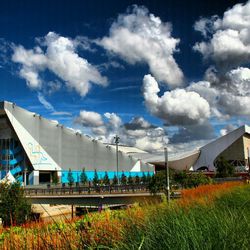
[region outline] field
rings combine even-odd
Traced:
[[[111,249],[226,249],[249,249],[250,243],[250,239],[249,235],[250,229],[250,185],[237,183],[225,183],[223,184],[206,185],[191,189],[183,190],[182,197],[180,200],[174,201],[169,205],[165,202],[155,205],[148,205],[144,207],[139,206],[138,204],[126,210],[114,211],[107,210],[100,213],[93,213],[80,218],[70,221],[46,223],[31,223],[27,224],[22,227],[13,227],[5,229],[1,229],[0,236],[0,249]]]

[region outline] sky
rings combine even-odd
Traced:
[[[160,151],[167,145],[171,154],[195,149],[218,137],[227,133],[244,124],[249,124],[250,112],[250,35],[250,1],[223,0],[217,1],[184,0],[180,1],[166,0],[162,1],[98,0],[72,1],[25,1],[3,0],[0,7],[0,82],[1,86],[0,99],[10,101],[28,110],[104,142],[112,143],[115,135],[119,135],[121,144],[134,146],[149,152]]]

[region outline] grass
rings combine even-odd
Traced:
[[[250,249],[250,240],[249,236],[250,228],[250,186],[242,186],[235,188],[230,192],[228,192],[229,188],[224,185],[219,189],[220,186],[201,187],[187,192],[193,199],[191,204],[190,199],[188,203],[181,201],[173,206],[164,208],[157,208],[152,212],[155,216],[148,217],[143,228],[136,228],[130,232],[123,232],[127,235],[125,240],[116,246],[117,249],[208,249]],[[211,188],[215,190],[207,196],[202,194]]]
[[[168,205],[164,202],[160,204],[141,207],[138,204],[131,208],[125,210],[115,211],[106,210],[101,213],[95,213],[89,214],[79,219],[75,219],[71,221],[47,223],[30,223],[21,227],[12,227],[7,229],[3,229],[0,233],[0,249],[117,249],[230,249],[249,249],[250,243],[250,239],[249,235],[250,229],[250,185],[241,185],[238,183],[228,183],[202,186],[195,189],[183,190],[182,199],[175,201]]]

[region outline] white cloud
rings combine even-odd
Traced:
[[[171,87],[176,87],[181,85],[183,81],[183,74],[181,70],[174,59],[173,54],[177,51],[176,47],[179,43],[179,39],[176,39],[171,36],[171,24],[162,22],[160,18],[153,15],[144,7],[139,7],[135,5],[124,14],[120,14],[115,22],[111,25],[109,36],[103,38],[97,42],[99,44],[112,53],[118,55],[130,64],[141,63],[148,63],[151,72],[158,81],[164,82]]]
[[[109,120],[109,124],[111,127],[111,128],[115,129],[119,128],[122,123],[122,121],[120,117],[114,113],[108,113],[108,112],[103,115]]]
[[[36,47],[30,50],[26,50],[23,46],[14,46],[14,52],[12,56],[12,60],[17,63],[21,64],[20,76],[26,80],[28,86],[34,88],[34,89],[41,88],[44,84],[39,76],[40,72],[48,69],[66,83],[67,87],[73,89],[82,96],[85,96],[88,92],[92,84],[96,84],[106,86],[107,84],[107,78],[102,76],[95,66],[91,65],[87,60],[79,56],[76,51],[78,43],[72,39],[60,36],[53,32],[49,32],[45,37],[42,45],[46,47],[45,53],[40,47]]]
[[[38,92],[37,96],[39,101],[45,108],[46,109],[50,111],[51,113],[51,115],[58,116],[70,116],[73,115],[69,112],[61,111],[56,111],[56,110],[52,104],[46,100],[46,99],[42,93]]]
[[[113,143],[114,137],[117,133],[119,135],[121,144],[138,147],[138,148],[152,152],[153,151],[162,150],[164,146],[168,141],[168,139],[165,133],[164,129],[154,126],[147,121],[141,117],[135,117],[128,123],[123,124],[122,120],[117,114],[113,113],[105,113],[103,116],[95,112],[91,112],[81,111],[75,122],[83,125],[85,130],[91,131],[93,137],[104,142],[109,143]],[[104,118],[108,119],[105,121],[102,119]]]
[[[226,127],[220,130],[220,135],[223,136],[236,129],[238,127],[232,124],[228,124],[227,126],[226,124]]]
[[[37,96],[40,103],[48,110],[52,112],[55,112],[55,110],[53,106],[47,101],[43,95],[39,92]]]
[[[150,113],[166,121],[167,123],[175,125],[185,125],[198,123],[202,123],[210,117],[210,107],[208,102],[202,97],[197,93],[193,91],[188,91],[184,89],[176,89],[172,91],[166,91],[161,97],[157,96],[160,91],[158,84],[155,80],[151,75],[145,75],[143,81],[143,93],[146,105]]]
[[[250,62],[250,0],[246,4],[237,4],[228,10],[224,13],[223,18],[219,18],[214,16],[210,19],[205,19],[203,18],[195,23],[194,28],[199,31],[206,37],[207,33],[211,33],[211,37],[207,41],[203,41],[195,44],[194,49],[198,51],[206,58],[212,58],[217,64],[217,66],[227,69],[241,64]]]
[[[77,116],[76,122],[81,124],[87,127],[96,127],[103,126],[104,123],[100,114],[95,112],[82,110],[82,112],[81,110],[78,118]]]

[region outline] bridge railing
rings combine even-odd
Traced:
[[[95,186],[91,185],[91,186],[63,187],[54,187],[40,188],[42,187],[36,188],[24,188],[24,193],[29,196],[44,195],[83,195],[92,194],[90,195],[97,194],[109,194],[113,193],[113,194],[142,192],[149,192],[148,185],[146,184],[134,184],[132,185],[119,185]]]

